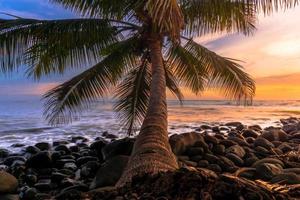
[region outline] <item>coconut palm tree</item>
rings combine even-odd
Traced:
[[[261,11],[267,14],[281,7],[287,8],[295,5],[296,0],[181,0],[52,0],[52,2],[63,6],[81,15],[82,18],[55,20],[27,19],[15,16],[11,20],[0,19],[0,70],[4,73],[9,73],[23,65],[27,66],[27,74],[35,79],[52,74],[62,74],[67,70],[74,69],[85,69],[83,72],[48,92],[45,96],[45,115],[51,124],[66,123],[77,117],[81,110],[87,108],[96,99],[104,96],[113,89],[116,100],[115,109],[129,133],[136,127],[141,125],[128,166],[118,184],[120,186],[129,181],[136,175],[177,169],[178,165],[168,142],[166,88],[172,91],[181,101],[183,97],[179,86],[185,86],[196,94],[202,92],[205,87],[221,88],[225,96],[240,101],[251,100],[255,92],[255,84],[249,75],[243,71],[242,66],[235,60],[220,56],[194,41],[193,38],[212,33],[229,32],[236,32],[248,35],[255,31],[256,14]]]

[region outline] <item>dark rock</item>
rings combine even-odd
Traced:
[[[4,195],[0,194],[0,199],[3,200],[19,200],[19,196],[18,195],[10,194],[2,194]]]
[[[271,150],[270,149],[275,147],[271,142],[264,138],[258,137],[260,138],[258,138],[254,141],[254,145],[255,147],[260,146],[266,148],[267,150]]]
[[[282,173],[282,169],[279,165],[268,163],[263,163],[256,166],[256,173],[258,177],[259,178],[263,180],[269,180],[273,178],[275,176]]]
[[[39,153],[40,151],[40,149],[38,147],[34,146],[28,146],[27,148],[26,146],[25,152],[33,154]]]
[[[224,139],[226,140],[221,140],[220,143],[221,144],[225,146],[227,148],[231,146],[237,145],[237,143],[231,140],[228,140]]]
[[[24,144],[16,143],[17,144],[12,144],[11,147],[14,148],[18,148],[26,146]]]
[[[291,173],[285,173],[279,174],[273,177],[270,182],[272,183],[287,184],[300,184],[300,175],[296,174],[297,173],[293,173],[289,172]]]
[[[27,159],[23,156],[8,156],[10,157],[6,157],[3,163],[4,164],[8,166],[10,166],[16,161],[20,161],[25,162],[26,160]]]
[[[197,166],[197,162],[189,161],[184,161],[183,163],[187,165],[187,166],[196,167]]]
[[[72,145],[74,146],[70,146],[69,148],[71,152],[79,152],[80,150],[80,148],[76,145]]]
[[[250,129],[256,131],[260,131],[263,129],[258,125],[252,125],[247,127]]]
[[[228,148],[227,148],[225,152],[227,153],[231,153],[235,154],[239,157],[242,158],[244,157],[246,153],[244,149],[242,149],[244,148],[238,145],[233,145],[235,146],[232,146]]]
[[[77,169],[77,167],[75,163],[70,163],[72,162],[68,163],[65,163],[63,167],[64,168],[69,170],[76,171]]]
[[[219,126],[213,126],[215,127],[211,127],[213,128],[211,130],[214,132],[218,132],[216,133],[220,132]]]
[[[6,158],[8,156],[10,152],[8,150],[4,149],[0,149],[0,158]]]
[[[55,162],[55,167],[60,169],[64,167],[66,165],[64,164],[71,163],[75,164],[76,161],[73,159],[60,159]]]
[[[47,179],[43,180],[44,179],[40,180],[38,180],[40,181],[33,186],[38,190],[42,192],[46,192],[52,190],[51,180]]]
[[[205,135],[204,138],[204,140],[207,144],[212,143],[213,145],[217,145],[219,142],[219,141],[216,137],[208,135]]]
[[[284,163],[281,161],[275,158],[265,158],[260,160],[259,160],[255,162],[252,166],[255,167],[262,164],[267,163],[273,164],[276,165],[281,165],[279,166],[284,167]]]
[[[220,144],[221,145],[216,145],[212,148],[212,152],[214,152],[216,154],[220,155],[224,155],[225,153],[225,146]]]
[[[76,163],[79,167],[80,166],[90,161],[97,161],[98,163],[99,159],[97,157],[87,156],[83,157],[82,157],[78,159],[77,159]]]
[[[260,155],[265,156],[269,155],[271,151],[261,146],[257,146],[256,148],[255,146],[256,155]]]
[[[228,140],[231,140],[237,143],[238,145],[243,146],[248,146],[246,147],[250,146],[245,139],[241,136],[239,137],[228,137]]]
[[[206,160],[200,160],[198,163],[198,167],[207,168],[209,164],[210,163]]]
[[[208,161],[208,162],[212,164],[217,163],[218,163],[219,158],[217,156],[210,154],[205,154],[203,158]]]
[[[198,147],[203,148],[204,152],[208,152],[209,151],[209,147],[208,144],[207,144],[203,141],[197,141],[194,145],[194,147]]]
[[[251,137],[249,137],[245,139],[248,144],[253,144],[255,140],[255,138]]]
[[[179,155],[181,156],[177,156],[177,158],[179,161],[183,161],[190,160],[189,156]]]
[[[263,132],[260,137],[267,139],[269,141],[279,141],[283,142],[288,141],[288,136],[283,130],[274,128],[275,129],[271,129],[267,131],[265,131]]]
[[[126,166],[129,159],[129,157],[127,156],[116,156],[105,162],[99,169],[95,177],[90,186],[90,189],[93,189],[101,187],[110,186],[114,186],[121,176]]]
[[[108,144],[103,148],[102,149],[102,154],[104,159],[107,160],[115,156],[120,155],[124,155],[128,156],[131,155],[131,154],[135,140],[136,139],[129,138],[126,138],[118,140],[112,142]]]
[[[39,169],[48,168],[52,166],[52,161],[49,152],[42,152],[38,153],[29,158],[26,162],[26,167],[28,168],[32,168]]]
[[[201,141],[203,142],[204,140],[200,133],[193,132],[189,132],[191,133],[186,133],[178,135],[172,135],[169,140],[172,150],[173,151],[175,155],[180,155],[186,151],[187,147],[193,146],[196,142]]]
[[[241,125],[244,125],[240,122],[229,122],[225,124],[226,126],[233,127],[237,127]]]
[[[96,161],[90,161],[88,162],[82,166],[80,173],[81,176],[84,177],[94,177],[96,174],[98,167],[99,169],[100,164]]]
[[[289,152],[293,150],[293,146],[292,148],[289,144],[285,143],[283,143],[277,147],[281,150],[282,150],[283,153],[285,153]]]
[[[41,142],[34,145],[42,151],[46,151],[50,150],[51,146],[49,143],[45,142]]]
[[[74,136],[71,138],[71,142],[76,143],[80,141],[81,142],[87,142],[88,140],[88,139],[82,136]]]
[[[102,154],[102,148],[106,146],[107,144],[107,142],[103,140],[98,140],[96,141],[90,145],[90,148],[96,152],[96,154],[101,161],[103,159]]]
[[[35,188],[28,188],[24,193],[24,195],[22,199],[29,200],[35,200],[38,192]]]
[[[36,175],[30,174],[29,174],[25,176],[25,181],[29,186],[33,186],[36,182],[37,184],[37,180],[38,180]]]
[[[107,131],[106,131],[102,133],[102,136],[108,139],[117,139],[118,137],[116,135],[108,133]]]
[[[244,161],[237,155],[233,153],[228,153],[227,152],[226,157],[231,160],[234,164],[240,167],[244,165]]]
[[[197,162],[203,159],[203,156],[197,155],[195,156],[193,156],[189,159],[192,161]]]
[[[55,147],[54,150],[57,151],[64,152],[66,154],[70,154],[71,152],[69,148],[65,145],[59,145]]]
[[[212,127],[208,125],[201,125],[200,128],[205,130],[209,129],[212,129]]]
[[[204,153],[204,149],[201,147],[188,147],[188,149],[186,151],[186,155],[190,156],[190,157],[194,156],[201,155]]]
[[[53,144],[54,147],[61,145],[66,145],[70,143],[67,141],[54,141]]]
[[[243,131],[242,136],[246,138],[250,137],[255,138],[257,138],[259,134],[259,132],[258,134],[255,130],[247,129]]]
[[[18,186],[18,180],[12,175],[6,172],[2,171],[0,171],[0,194],[7,193],[12,193],[16,191]]]
[[[223,171],[229,172],[233,172],[233,171],[236,167],[234,163],[229,159],[223,156],[219,156],[219,158],[218,162],[219,166],[223,169]]]
[[[221,173],[222,171],[222,169],[219,165],[215,164],[208,164],[210,165],[206,168],[209,169],[217,173]]]

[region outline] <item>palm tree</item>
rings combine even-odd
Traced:
[[[127,167],[118,184],[120,186],[129,181],[136,175],[177,169],[178,165],[168,142],[166,88],[170,89],[180,100],[184,99],[179,86],[185,86],[195,93],[200,93],[206,87],[221,88],[225,96],[240,101],[246,101],[251,100],[255,92],[255,83],[235,60],[218,55],[199,44],[193,41],[193,37],[198,37],[205,34],[225,32],[237,32],[249,35],[255,30],[256,14],[261,11],[267,14],[281,7],[287,8],[295,6],[296,0],[208,0],[88,0],[53,0],[51,1],[84,16],[77,19],[49,20],[26,19],[15,16],[11,20],[0,19],[0,70],[4,73],[9,73],[23,65],[27,66],[28,75],[37,79],[50,74],[62,74],[67,70],[74,68],[86,70],[45,94],[45,115],[51,124],[66,123],[77,117],[81,110],[86,108],[96,99],[104,96],[113,88],[116,100],[115,109],[130,134],[133,129],[141,124],[140,132],[137,137],[131,157]]]

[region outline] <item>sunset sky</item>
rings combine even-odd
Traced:
[[[224,56],[238,59],[244,61],[242,64],[247,72],[255,78],[257,85],[257,90],[256,99],[300,99],[300,6],[287,11],[283,11],[266,17],[260,15],[257,25],[257,30],[253,36],[246,36],[234,34],[215,35],[211,35],[201,38],[196,38],[197,41],[209,48]],[[47,0],[0,0],[0,12],[4,12],[24,17],[44,19],[59,18],[68,18],[73,17],[73,14],[59,7],[49,4]],[[26,95],[40,95],[46,90],[69,77],[55,77],[44,79],[39,83],[35,83],[31,80],[28,80],[22,71],[9,77],[0,76],[0,99],[2,95],[15,95],[19,94]],[[196,97],[186,92],[186,99],[204,99],[220,98],[220,96],[212,92],[208,92],[201,97]],[[0,14],[0,18],[5,16]]]

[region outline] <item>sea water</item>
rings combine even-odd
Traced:
[[[90,109],[82,113],[80,119],[71,124],[67,124],[55,126],[50,126],[43,116],[43,104],[39,96],[1,96],[0,101],[0,148],[10,148],[14,144],[21,144],[30,145],[38,142],[45,141],[50,142],[60,140],[65,140],[71,137],[80,135],[92,139],[101,136],[103,132],[107,131],[120,137],[126,137],[126,132],[113,110],[113,102],[109,100],[103,100],[95,102]],[[270,126],[277,126],[280,119],[290,117],[300,117],[300,101],[254,101],[253,106],[237,106],[235,102],[220,100],[186,100],[182,106],[176,100],[168,100],[169,130],[170,134],[177,133],[181,133],[194,130],[202,124],[209,124],[214,125],[234,121],[239,121],[249,125],[259,124],[263,127]]]

